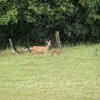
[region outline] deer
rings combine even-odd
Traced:
[[[58,55],[63,53],[64,52],[60,49],[55,49],[51,51],[51,55],[55,55],[54,54]]]
[[[45,46],[34,46],[29,49],[33,52],[31,53],[43,53],[43,54],[48,52],[48,48],[49,49],[51,45],[51,41],[46,41],[47,45]]]

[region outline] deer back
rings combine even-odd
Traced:
[[[54,51],[53,49],[51,53],[52,55],[57,54],[57,55],[63,53],[63,51],[59,49],[54,49]]]
[[[49,41],[48,43],[47,41],[47,46],[33,46],[31,49],[34,54],[34,52],[37,53],[46,53],[51,45],[51,41]]]

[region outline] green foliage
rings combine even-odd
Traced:
[[[96,41],[100,41],[100,28],[98,27],[100,24],[100,0],[26,0],[28,1],[22,0],[0,0],[0,26],[3,26],[3,29],[0,30],[0,33],[2,36],[3,32],[8,32],[7,33],[7,38],[10,37],[14,38],[14,40],[18,40],[16,39],[23,41],[22,38],[25,40],[25,38],[29,37],[29,42],[36,41],[40,41],[40,40],[44,35],[44,39],[45,38],[51,37],[53,40],[55,31],[60,31],[61,35],[62,41],[63,42],[67,41],[76,43],[81,41],[86,42],[90,41],[92,42]],[[34,37],[34,39],[31,38]],[[38,38],[37,36],[38,33]]]
[[[18,13],[16,8],[13,7],[13,8],[6,12],[5,14],[0,17],[0,24],[2,25],[6,25],[10,22],[11,23],[17,23],[17,17],[16,19],[17,13]]]
[[[100,21],[99,7],[100,9],[100,0],[79,0],[82,5],[85,6],[86,6],[90,9],[91,9],[89,13],[89,17],[91,17],[95,19],[93,20],[99,19]]]
[[[8,2],[7,0],[1,0],[0,3],[0,25],[7,25],[9,23],[13,23],[11,24],[16,23],[17,23],[17,16],[18,12],[16,7],[13,3],[12,5],[12,2]]]

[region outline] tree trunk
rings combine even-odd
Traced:
[[[9,38],[9,42],[11,47],[13,51],[11,52],[18,54],[20,54],[19,51],[17,51],[13,44],[12,40]]]
[[[59,33],[59,31],[56,31],[55,34],[56,39],[56,43],[59,49],[60,47],[61,49],[61,43]]]

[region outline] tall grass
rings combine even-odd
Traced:
[[[80,45],[72,47],[70,46],[63,49],[65,53],[58,55],[52,55],[49,53],[42,55],[44,54],[37,54],[33,55],[32,53],[24,53],[19,55],[15,55],[10,52],[12,51],[8,49],[2,52],[0,52],[0,100],[100,100],[100,44],[95,44],[97,45],[90,45],[86,46],[84,45]]]

